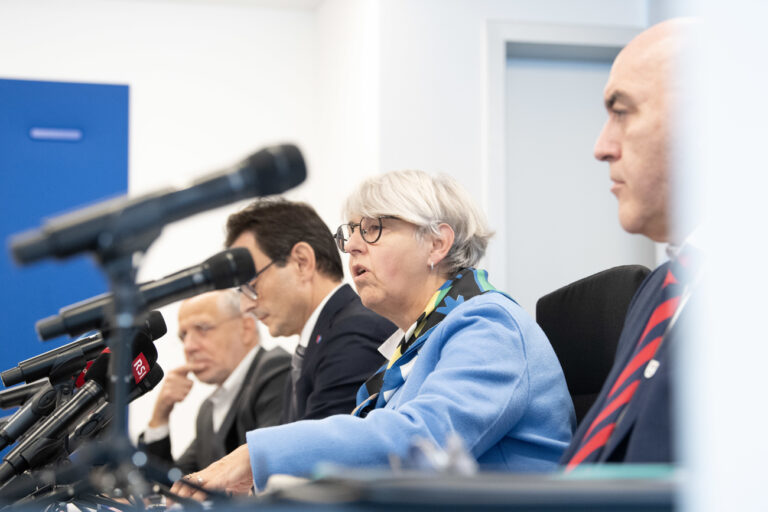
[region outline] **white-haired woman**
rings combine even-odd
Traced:
[[[474,268],[484,253],[490,233],[482,214],[462,188],[449,176],[434,177],[419,171],[391,172],[365,181],[346,202],[345,213],[348,220],[335,234],[340,249],[350,255],[349,269],[364,305],[394,322],[400,328],[379,350],[390,360],[358,391],[358,406],[352,414],[261,429],[248,433],[246,445],[192,477],[207,486],[235,491],[249,488],[252,480],[259,489],[271,474],[309,475],[318,462],[329,462],[348,467],[386,466],[391,455],[405,456],[414,439],[423,438],[442,446],[450,434],[458,435],[483,468],[516,471],[539,471],[553,468],[569,442],[575,422],[573,409],[560,365],[544,333],[520,306],[488,283],[486,272]],[[185,495],[195,494],[177,483],[176,490]]]

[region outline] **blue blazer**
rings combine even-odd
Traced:
[[[256,488],[262,488],[270,474],[310,475],[319,462],[328,462],[345,467],[387,467],[390,455],[406,458],[414,439],[421,438],[443,447],[449,434],[458,434],[470,452],[484,468],[507,471],[545,471],[553,469],[570,440],[575,416],[561,367],[544,333],[521,307],[500,293],[487,293],[470,299],[453,309],[431,333],[411,363],[404,384],[394,392],[385,407],[371,411],[365,418],[345,414],[254,430],[246,435]]]
[[[643,377],[639,386],[597,462],[656,463],[670,463],[676,460],[673,438],[672,389],[675,344],[690,309],[684,309],[676,323],[667,334],[655,357],[661,364],[650,379]],[[577,429],[572,442],[560,461],[566,463],[574,454],[584,434],[600,411],[606,395],[628,362],[635,346],[652,312],[658,304],[663,282],[670,264],[666,263],[652,272],[643,282],[630,303],[618,344],[616,355],[613,366],[596,401]]]

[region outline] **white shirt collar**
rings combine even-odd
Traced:
[[[682,248],[688,246],[693,248],[703,253],[709,245],[708,231],[703,223],[701,224],[689,234],[680,245],[669,243],[666,249],[667,256],[671,259],[675,258]]]
[[[310,337],[321,312],[332,295],[333,296],[345,283],[340,283],[328,294],[324,298],[314,310],[303,327],[298,343],[301,347],[307,347],[309,342],[309,337]]]
[[[400,342],[404,337],[407,339],[412,335],[416,327],[416,321],[408,329],[408,331],[404,333],[402,329],[399,329],[392,334],[386,341],[379,346],[378,351],[385,357],[387,361],[390,361],[396,350]]]
[[[260,347],[256,346],[250,350],[228,377],[216,390],[210,397],[213,407],[213,420],[214,432],[218,431],[234,401],[245,380],[249,369]]]

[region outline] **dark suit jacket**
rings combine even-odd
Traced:
[[[641,382],[603,451],[598,462],[656,463],[670,463],[676,460],[673,442],[672,387],[675,345],[676,339],[685,328],[686,318],[690,317],[691,305],[681,312],[679,319],[667,334],[654,358],[661,363],[656,372],[650,379],[642,378]],[[617,351],[613,366],[598,398],[579,426],[571,444],[563,455],[562,461],[567,462],[574,454],[584,434],[601,409],[606,395],[627,363],[640,336],[652,312],[658,304],[661,288],[670,263],[666,263],[652,272],[641,285],[630,304],[619,340]]]
[[[321,312],[309,339],[309,343],[306,349],[300,375],[294,390],[289,378],[286,392],[284,422],[290,422],[303,419],[317,419],[336,414],[349,414],[356,406],[356,394],[360,386],[386,361],[377,348],[397,329],[394,324],[363,306],[359,297],[350,286],[345,284],[331,296]],[[290,412],[291,393],[296,393],[298,414],[294,415]]]
[[[212,429],[210,402],[206,400],[199,410],[196,423],[196,437],[180,458],[174,462],[171,453],[171,444],[168,438],[147,444],[143,443],[143,434],[139,441],[139,446],[149,454],[179,467],[185,474],[203,469],[213,462],[221,458],[246,442],[245,433],[251,430],[279,424],[282,416],[283,406],[283,395],[286,383],[290,381],[290,355],[281,348],[275,348],[269,351],[260,348],[248,370],[245,380],[222,424],[218,432],[214,433]]]

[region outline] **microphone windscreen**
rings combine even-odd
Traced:
[[[295,145],[289,144],[268,147],[257,152],[248,157],[239,165],[243,168],[239,174],[246,183],[246,187],[254,194],[264,196],[282,193],[302,183],[306,177],[306,166],[301,152]]]
[[[157,350],[153,343],[145,337],[139,335],[134,341],[132,345],[132,361],[143,355],[147,362],[149,367],[152,367],[156,363],[158,356]]]
[[[152,341],[143,336],[137,336],[134,340],[132,346],[132,369],[135,383],[139,382],[149,373],[149,369],[153,367],[157,361],[158,355],[157,351]],[[111,355],[110,349],[106,349],[85,369],[84,382],[92,380],[104,387],[106,386],[110,363]]]
[[[151,340],[156,340],[163,336],[167,333],[167,327],[161,312],[154,310],[150,311],[144,324],[148,331],[148,334]]]
[[[105,388],[107,384],[107,378],[109,370],[111,355],[109,351],[105,350],[95,359],[85,371],[84,382],[94,381],[103,388]]]
[[[148,373],[145,378],[141,383],[141,394],[140,396],[151,390],[161,382],[164,376],[164,372],[159,364],[154,364]]]
[[[245,283],[252,279],[256,271],[252,257],[248,249],[240,247],[226,250],[216,254],[204,262],[208,266],[210,279],[215,289],[223,289],[235,287]]]

